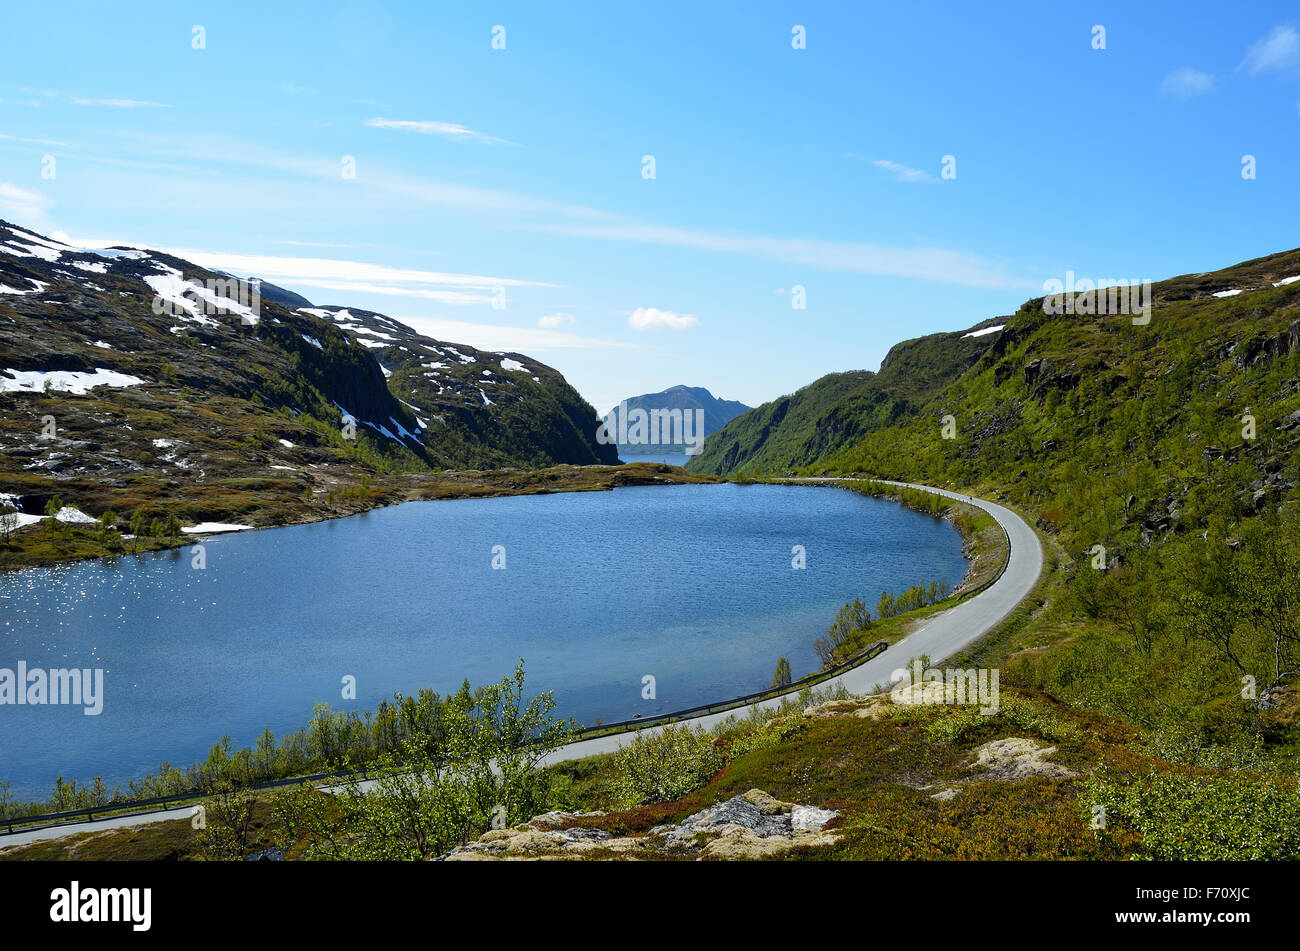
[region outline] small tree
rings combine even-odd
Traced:
[[[48,517],[47,526],[52,529],[57,528],[57,520],[56,516],[62,511],[64,504],[59,496],[55,495],[45,504],[44,513]]]
[[[869,628],[871,619],[869,611],[860,599],[856,598],[840,609],[827,634],[814,641],[813,647],[824,667],[829,667],[835,662],[839,649],[852,640],[860,632]]]
[[[8,505],[0,506],[0,541],[9,541],[18,526],[17,509]]]
[[[792,676],[791,667],[787,658],[781,656],[778,660],[772,682],[772,687],[784,687],[789,686],[792,682]]]
[[[254,802],[254,797],[251,791],[229,779],[221,779],[215,783],[212,796],[205,802],[205,827],[198,837],[199,855],[206,860],[238,861],[248,854]]]
[[[877,617],[881,619],[893,616],[896,613],[894,596],[887,592],[882,592],[877,607]]]

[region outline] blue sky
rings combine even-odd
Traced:
[[[207,265],[280,282],[317,302],[378,309],[448,341],[530,354],[558,368],[601,411],[621,398],[684,383],[757,405],[838,369],[874,369],[894,342],[1012,312],[1052,277],[1159,279],[1300,246],[1300,8],[1286,3],[873,4],[861,3],[452,4],[447,3],[9,4],[0,41],[0,217],[85,242],[121,242],[174,250]],[[1255,155],[1257,178],[1242,179],[1242,156]],[[806,288],[806,310],[790,306],[794,286]],[[793,27],[805,27],[806,49],[792,49]],[[951,155],[957,177],[941,178],[942,157]],[[643,178],[644,155],[654,155],[655,178]],[[495,26],[504,26],[505,49],[492,48]],[[1105,49],[1094,49],[1094,26],[1105,27]],[[355,178],[343,177],[344,156],[355,157]],[[54,178],[41,177],[45,156],[54,156]]]

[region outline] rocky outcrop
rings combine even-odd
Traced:
[[[438,858],[448,861],[580,859],[584,857],[614,858],[624,855],[641,859],[687,857],[719,859],[756,859],[776,856],[795,848],[836,843],[839,836],[824,829],[839,811],[779,801],[762,790],[754,789],[693,814],[678,824],[658,826],[641,836],[615,836],[603,829],[573,826],[577,820],[599,818],[602,813],[549,813],[512,828],[489,831],[478,840]]]
[[[1275,335],[1253,338],[1234,345],[1230,352],[1234,354],[1237,366],[1243,369],[1293,353],[1300,349],[1300,318],[1291,322],[1286,329]]]
[[[1075,773],[1056,763],[1051,762],[1048,758],[1058,750],[1055,746],[1042,746],[1032,739],[1024,738],[1004,738],[986,743],[975,750],[975,759],[967,768],[983,772],[979,779],[1005,781],[1014,781],[1036,776],[1052,778],[1075,778]]]

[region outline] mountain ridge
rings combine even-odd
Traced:
[[[413,491],[401,479],[442,472],[618,465],[616,449],[596,442],[597,412],[552,368],[526,355],[495,353],[430,339],[392,318],[369,311],[292,306],[307,299],[269,284],[263,296],[254,285],[162,252],[138,248],[79,249],[7,221],[0,223],[0,492],[37,508],[55,495],[93,512],[138,510],[200,522],[284,523],[358,511]]]

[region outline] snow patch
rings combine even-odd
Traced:
[[[35,279],[28,279],[37,286],[28,290],[23,290],[0,284],[0,294],[26,295],[41,292],[49,286],[47,282],[43,282]]]
[[[1006,325],[996,325],[967,333],[962,335],[962,339],[980,337],[1003,330]]]
[[[21,391],[42,392],[48,380],[51,390],[83,395],[89,390],[98,386],[123,387],[144,384],[143,379],[103,368],[96,368],[93,372],[81,371],[24,371],[6,368],[0,375],[0,392],[16,392]],[[7,379],[3,374],[7,374],[13,379]]]
[[[182,532],[189,534],[211,534],[249,530],[253,526],[238,524],[207,522],[203,522],[194,526],[181,528]]]

